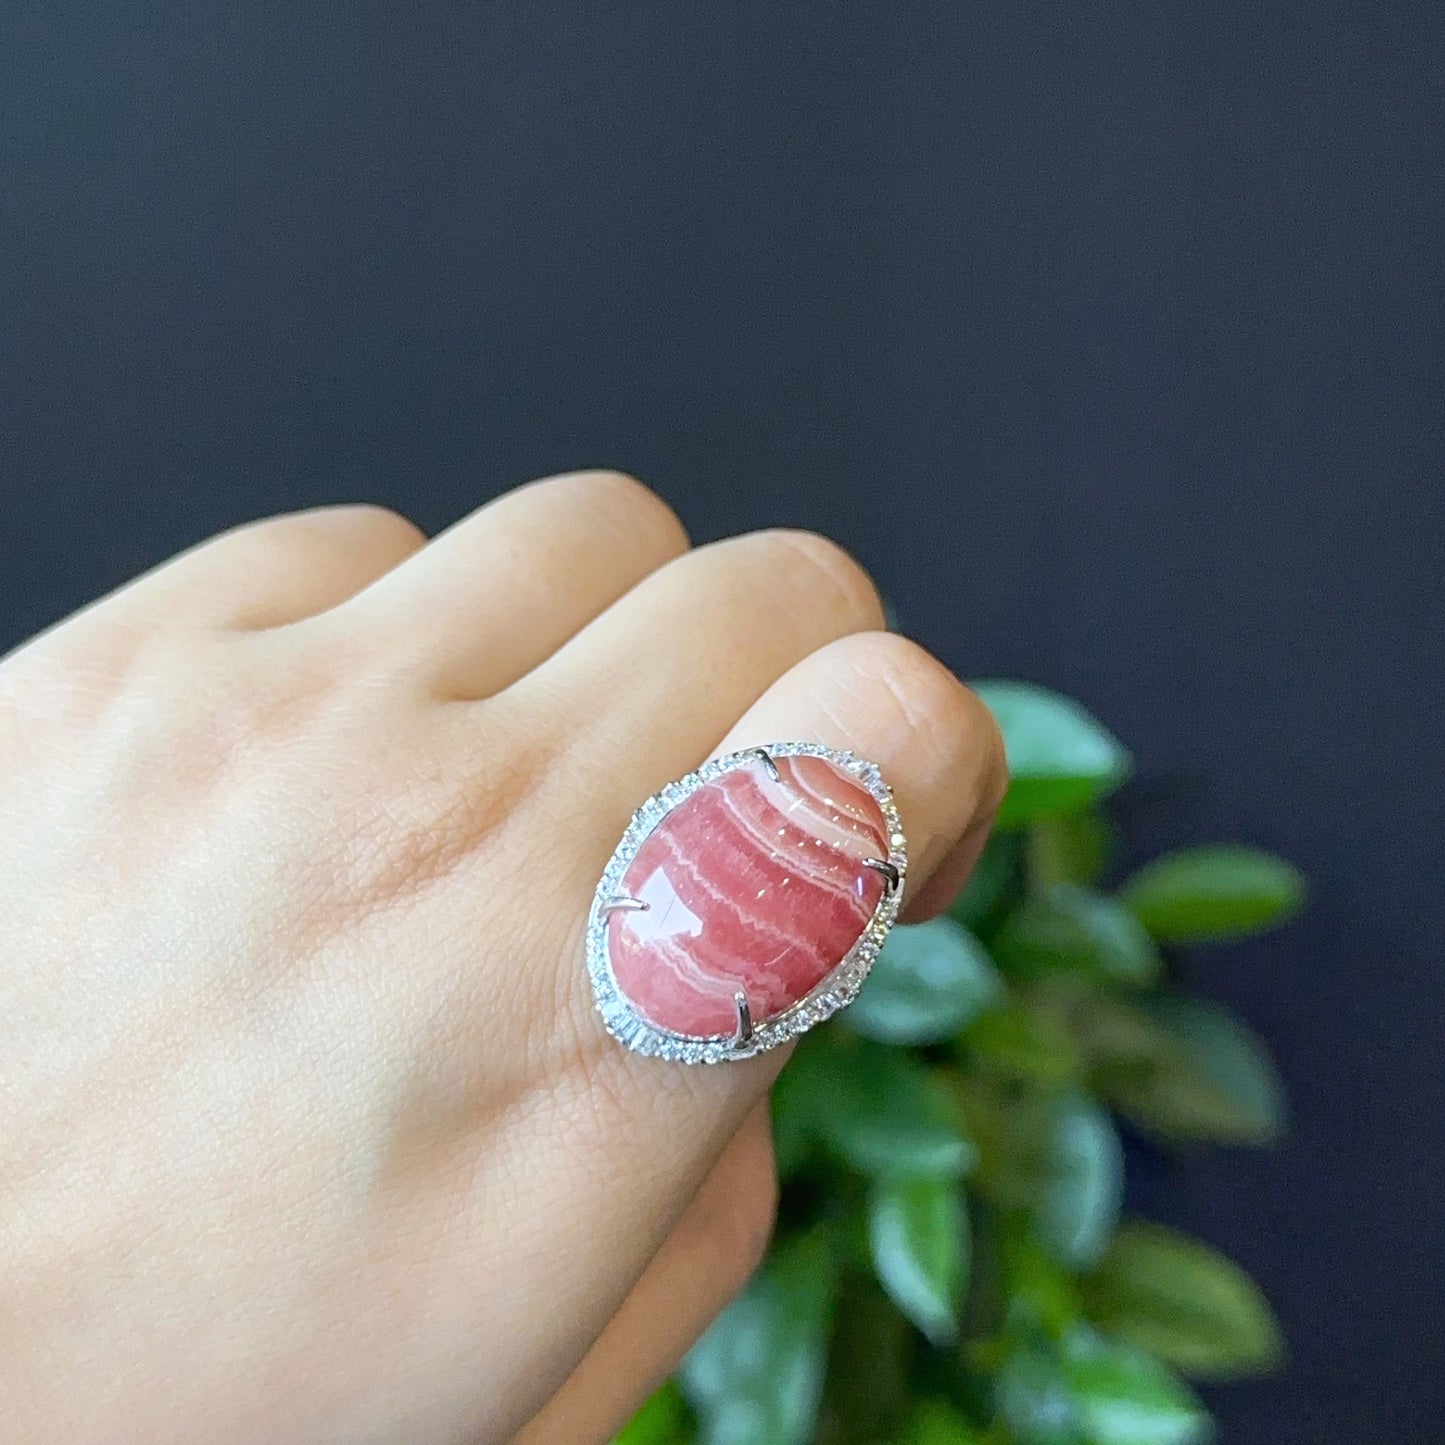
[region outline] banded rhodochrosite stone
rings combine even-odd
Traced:
[[[609,961],[618,988],[636,1012],[657,1028],[693,1038],[732,1034],[737,1024],[736,992],[745,993],[754,1024],[773,1018],[806,996],[836,967],[862,935],[887,884],[864,860],[889,858],[888,831],[880,805],[862,783],[822,756],[776,756],[776,780],[762,760],[750,761],[705,783],[664,817],[642,843],[623,876],[621,891],[647,908],[613,912],[607,922]]]

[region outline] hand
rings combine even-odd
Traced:
[[[910,842],[912,918],[942,906],[976,858],[1005,778],[997,731],[972,695],[916,645],[884,632],[876,591],[847,555],[814,535],[764,532],[689,551],[678,523],[653,494],[621,475],[589,473],[551,479],[508,494],[431,543],[392,513],[352,506],[271,519],[213,539],[53,629],[0,664],[0,1390],[7,1442],[265,1445],[603,1440],[675,1362],[760,1258],[770,1228],[774,1186],[764,1097],[786,1051],[706,1069],[632,1056],[602,1031],[582,963],[582,936],[594,886],[634,806],[716,750],[796,737],[869,756],[893,785]]]

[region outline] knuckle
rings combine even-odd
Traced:
[[[383,505],[372,503],[351,503],[321,510],[313,515],[323,519],[328,516],[345,524],[359,533],[365,534],[381,542],[389,543],[400,553],[410,552],[426,544],[427,537],[419,526],[400,513]]]
[[[850,638],[840,645],[848,678],[844,690],[872,710],[874,728],[908,740],[908,745],[929,754],[942,774],[968,778],[978,799],[980,811],[995,812],[1008,786],[1008,771],[1002,735],[991,712],[974,691],[921,645],[894,633],[871,633]]]
[[[345,503],[282,516],[255,525],[270,532],[270,538],[282,552],[295,551],[306,557],[321,549],[329,550],[340,543],[384,559],[399,561],[424,546],[427,539],[419,527],[399,513],[382,505],[370,503]]]
[[[675,512],[657,492],[630,474],[615,470],[604,469],[570,474],[562,480],[579,489],[590,504],[589,510],[606,520],[613,529],[624,532],[635,542],[639,536],[654,542],[659,553],[670,556],[687,549],[689,541],[685,528]]]
[[[424,546],[426,537],[414,523],[384,506],[368,503],[346,503],[275,515],[243,523],[222,532],[203,543],[191,555],[207,558],[226,558],[280,574],[298,567],[311,568],[341,554],[361,554],[392,565]]]
[[[839,544],[820,534],[804,530],[778,529],[758,534],[758,540],[769,549],[782,575],[813,596],[821,596],[850,619],[866,625],[880,625],[883,618],[883,607],[877,587],[864,567]]]
[[[972,693],[943,663],[920,645],[897,634],[879,632],[853,639],[849,661],[854,671],[870,691],[881,691],[902,727],[913,738],[930,744],[946,756],[958,752],[959,739],[972,733]]]
[[[126,737],[133,729],[132,719],[142,715],[167,678],[183,675],[195,685],[205,676],[207,657],[202,642],[197,643],[184,670],[176,664],[176,636],[120,618],[91,618],[84,627],[73,621],[31,642],[0,662],[0,733],[12,740],[23,736],[31,749],[70,749],[91,744],[103,728],[111,731],[103,735]]]
[[[984,803],[990,813],[997,811],[1009,786],[1010,774],[1003,735],[996,719],[991,711],[973,690],[965,686],[964,690],[971,712],[971,734],[977,741],[981,762],[980,773]]]

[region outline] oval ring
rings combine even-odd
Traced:
[[[690,1064],[744,1059],[795,1038],[855,998],[901,905],[907,868],[905,839],[891,791],[874,764],[851,753],[804,742],[782,742],[723,755],[659,791],[637,810],[601,877],[589,914],[585,957],[598,1009],[609,1032],[635,1052]]]

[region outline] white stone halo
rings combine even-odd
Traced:
[[[875,764],[850,752],[797,741],[764,744],[721,756],[660,790],[637,809],[601,877],[589,914],[586,938],[586,962],[597,1008],[609,1033],[634,1052],[675,1062],[711,1064],[748,1058],[797,1037],[850,1003],[867,977],[882,942],[898,916],[906,874],[906,843],[892,793]],[[816,756],[827,760],[862,784],[879,805],[888,832],[889,850],[886,862],[897,873],[897,885],[886,886],[863,932],[841,960],[808,994],[780,1014],[752,1025],[747,1041],[738,1043],[733,1035],[687,1036],[661,1029],[636,1012],[618,986],[610,961],[607,924],[610,907],[622,891],[621,880],[646,838],[682,802],[707,783],[741,767],[758,763],[761,757]]]

